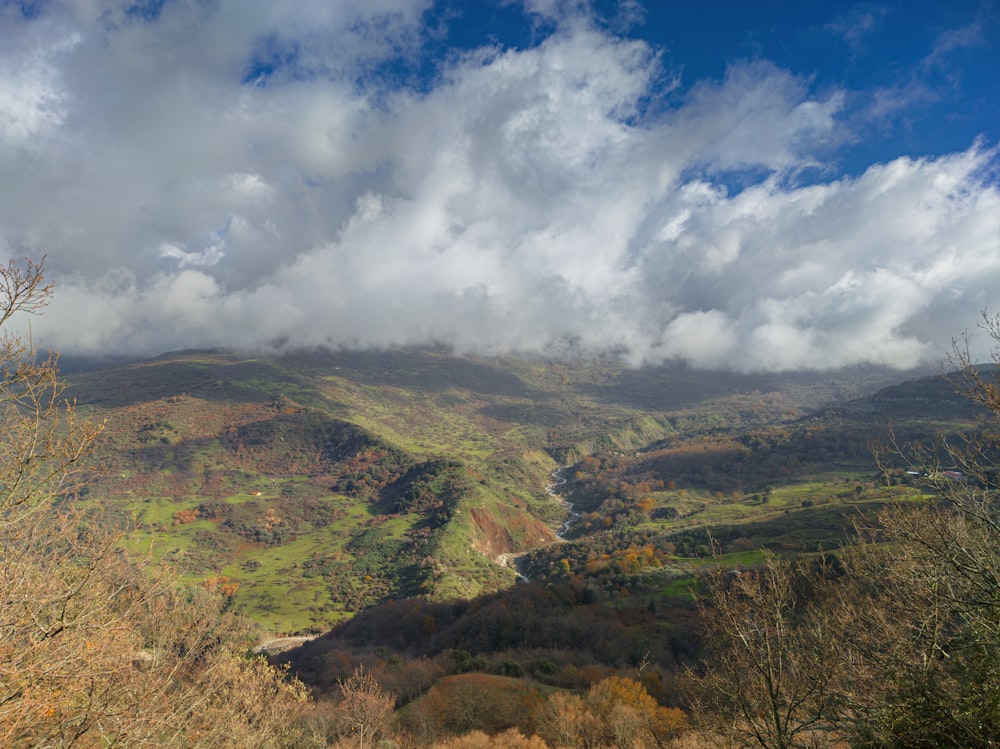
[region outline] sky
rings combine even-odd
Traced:
[[[30,321],[35,339],[73,355],[154,355],[171,350],[210,347],[272,350],[443,344],[469,354],[617,355],[632,366],[682,360],[695,366],[750,371],[825,369],[867,364],[906,368],[942,358],[953,340],[1000,307],[1000,0],[895,0],[891,2],[553,0],[0,0],[0,257],[44,257],[56,294],[46,314]],[[987,341],[978,334],[973,350],[988,355]]]

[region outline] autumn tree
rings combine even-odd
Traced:
[[[652,749],[665,746],[688,726],[682,710],[660,706],[646,691],[642,684],[630,678],[612,676],[592,685],[583,696],[560,691],[552,695],[542,715],[540,734],[552,747],[578,747],[582,749],[598,749],[602,747],[615,747],[619,749]]]
[[[370,747],[377,738],[385,732],[395,707],[395,697],[383,690],[372,673],[359,666],[354,671],[351,676],[339,681],[341,696],[338,712],[343,734],[351,738],[360,749]]]
[[[174,577],[125,552],[120,536],[108,528],[93,502],[78,499],[90,467],[88,460],[102,427],[81,417],[73,403],[66,400],[55,354],[40,354],[29,334],[12,329],[27,315],[39,314],[52,296],[40,263],[28,261],[0,266],[0,581],[0,747],[73,746],[244,747],[293,746],[300,742],[295,720],[306,700],[304,689],[259,658],[247,658],[250,631],[245,621],[223,610],[220,596],[198,587],[183,587]]]
[[[544,699],[540,691],[529,683],[515,678],[477,673],[464,673],[449,676],[441,680],[427,691],[416,704],[407,709],[402,719],[404,729],[416,738],[427,743],[446,735],[459,735],[475,730],[496,734],[515,727],[528,736],[535,730],[536,716]]]

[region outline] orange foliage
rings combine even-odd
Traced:
[[[553,746],[613,746],[622,749],[652,749],[675,737],[687,728],[686,715],[679,709],[662,707],[648,693],[642,684],[634,680],[612,675],[593,685],[583,697],[565,693],[557,693],[550,697],[540,728],[541,735]]]
[[[180,525],[193,522],[200,517],[200,511],[196,508],[190,508],[192,509],[179,510],[173,514],[173,525]]]
[[[224,575],[208,576],[203,583],[206,590],[212,593],[217,593],[229,598],[235,595],[240,586],[240,582],[228,577]]]

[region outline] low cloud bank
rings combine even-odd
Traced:
[[[394,56],[419,53],[426,32],[420,3],[386,0],[338,10],[302,2],[293,14],[267,4],[230,1],[204,5],[171,3],[140,19],[100,2],[30,20],[5,9],[0,60],[19,74],[0,83],[0,247],[8,256],[45,253],[58,292],[49,312],[32,325],[46,343],[72,354],[148,354],[189,347],[386,346],[440,342],[468,352],[617,353],[636,365],[680,358],[698,366],[754,370],[823,369],[863,363],[908,367],[942,355],[951,340],[996,305],[1000,278],[1000,203],[994,146],[976,142],[963,152],[932,158],[899,158],[847,177],[834,170],[838,150],[862,135],[846,90],[815,91],[808,81],[765,61],[733,63],[724,79],[679,88],[654,47],[601,30],[586,17],[556,10],[555,31],[535,46],[456,53],[422,86],[378,84]]]

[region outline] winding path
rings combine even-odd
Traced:
[[[563,522],[562,529],[556,533],[556,542],[565,542],[565,534],[580,517],[580,513],[573,511],[573,505],[561,497],[556,490],[567,483],[567,479],[561,473],[571,466],[562,466],[553,471],[551,475],[553,481],[544,487],[546,493],[558,501],[561,506],[569,512],[567,519]],[[501,566],[507,567],[513,570],[521,580],[528,582],[529,578],[518,569],[517,559],[528,551],[513,553],[504,553],[497,556],[495,561]],[[532,548],[534,549],[541,548],[549,544],[543,544]]]
[[[518,568],[515,559],[525,552],[520,552],[518,553],[504,553],[497,556],[496,561],[500,566],[507,567],[514,571],[520,579],[526,582],[529,582],[529,578],[522,573]]]
[[[556,537],[561,541],[565,541],[565,535],[573,524],[578,521],[580,517],[580,513],[573,510],[573,504],[562,498],[556,491],[557,488],[566,484],[568,480],[561,473],[571,466],[562,466],[553,471],[551,475],[554,481],[545,486],[545,490],[549,495],[558,500],[561,505],[569,512],[568,518],[564,521],[562,529],[556,533]]]
[[[253,649],[254,654],[262,654],[271,656],[299,646],[314,639],[314,636],[294,636],[277,638],[265,642]]]

